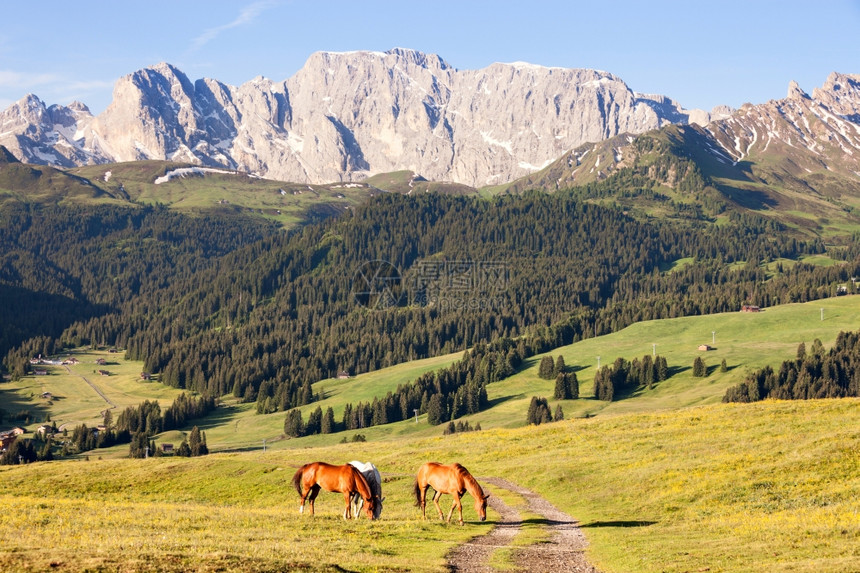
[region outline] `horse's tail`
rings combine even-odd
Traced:
[[[301,484],[303,472],[304,472],[306,465],[301,467],[300,467],[294,475],[293,479],[293,483],[297,492],[301,497],[302,493],[302,484]]]
[[[416,479],[414,483],[415,506],[420,507],[421,505],[421,488],[417,479]]]

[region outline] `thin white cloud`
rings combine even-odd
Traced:
[[[5,109],[29,93],[35,94],[48,103],[61,103],[65,105],[75,100],[84,100],[89,96],[103,92],[109,93],[115,82],[104,80],[85,80],[71,79],[63,75],[54,73],[43,73],[37,74],[6,69],[0,71],[0,110]]]
[[[201,48],[206,44],[215,39],[222,33],[230,29],[245,25],[253,21],[264,11],[269,8],[278,4],[278,2],[271,0],[262,0],[249,5],[242,9],[238,17],[230,23],[220,26],[208,29],[199,36],[194,39],[192,43],[191,51],[195,51]]]
[[[5,88],[10,88],[28,90],[33,89],[37,87],[54,84],[62,80],[59,75],[45,73],[41,74],[35,74],[10,70],[0,70],[0,84]]]

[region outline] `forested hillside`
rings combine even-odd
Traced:
[[[744,382],[728,390],[723,398],[723,402],[751,402],[772,398],[783,400],[802,399],[855,397],[860,396],[860,332],[841,332],[832,348],[826,352],[820,340],[815,340],[808,354],[804,343],[799,344],[796,359],[783,362],[778,371],[770,367],[763,368],[749,374]]]
[[[802,242],[773,233],[772,225],[749,216],[724,225],[634,220],[622,211],[582,202],[569,192],[480,199],[429,194],[414,196],[382,194],[341,216],[286,233],[256,219],[193,217],[158,208],[25,206],[4,209],[0,226],[0,289],[6,370],[23,375],[29,356],[53,352],[62,345],[109,345],[123,348],[166,384],[217,396],[229,393],[253,402],[262,385],[278,410],[313,401],[309,384],[342,371],[355,374],[414,359],[468,348],[480,342],[532,333],[550,346],[619,329],[635,321],[734,310],[747,303],[763,306],[830,296],[834,287],[859,274],[857,246],[839,252],[851,264],[826,267],[763,264],[825,250],[820,241]],[[362,266],[374,260],[389,263],[398,296],[382,306],[356,296]],[[688,261],[667,272],[680,258]]]

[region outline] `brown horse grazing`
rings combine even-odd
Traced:
[[[444,519],[442,510],[439,504],[439,500],[443,494],[450,494],[455,498],[446,521],[450,522],[455,506],[459,512],[459,524],[463,525],[462,507],[461,500],[467,490],[475,500],[474,508],[483,522],[486,518],[487,499],[490,495],[484,494],[482,488],[466,468],[458,463],[445,465],[434,462],[427,462],[420,467],[414,487],[416,505],[422,507],[422,514],[426,520],[426,498],[427,488],[432,487],[435,491],[433,501],[439,514],[440,519]]]
[[[295,474],[293,480],[295,487],[301,498],[300,513],[303,513],[306,498],[310,503],[310,514],[314,515],[314,501],[321,489],[331,492],[338,492],[343,493],[346,507],[343,518],[347,519],[351,516],[350,505],[350,498],[353,493],[358,493],[364,501],[364,509],[368,519],[374,519],[374,509],[376,501],[367,482],[361,472],[349,464],[337,466],[321,462],[315,462],[302,466]]]

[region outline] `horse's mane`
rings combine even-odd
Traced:
[[[347,464],[347,465],[351,470],[357,485],[358,493],[365,499],[369,499],[373,497],[374,493],[369,483],[360,470],[354,466]],[[360,490],[366,489],[367,495]]]
[[[381,485],[377,478],[376,472],[370,471],[367,476],[364,476],[368,484],[372,494],[377,497],[381,497]]]
[[[458,463],[451,464],[467,485],[467,489],[475,496],[475,491],[483,497],[483,491],[479,483],[465,467]]]
[[[377,497],[381,498],[381,482],[378,470],[372,463],[367,463],[356,461],[352,461],[348,464],[359,470],[367,482],[372,494]]]

